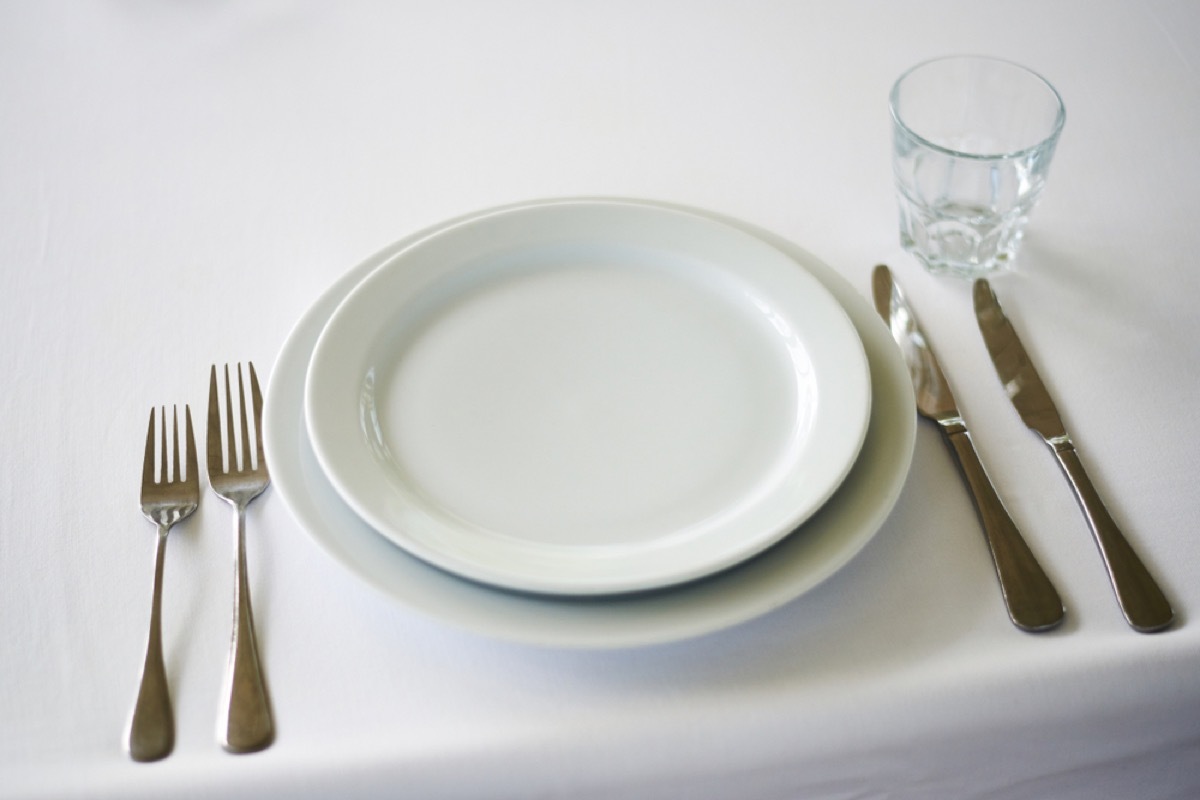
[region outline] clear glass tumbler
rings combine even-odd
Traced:
[[[1065,121],[1065,107],[1056,89],[1038,74],[1006,60],[976,56],[950,56],[921,63],[901,75],[892,88],[889,105],[893,122],[893,163],[899,206],[901,244],[934,272],[973,278],[1010,265],[1015,258],[1027,219],[1043,188],[1059,136]]]

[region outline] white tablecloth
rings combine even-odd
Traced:
[[[2,797],[321,797],[1154,798],[1200,797],[1200,494],[1198,490],[1200,300],[1200,5],[1188,2],[611,2],[3,3],[0,12],[0,789]],[[291,327],[327,286],[374,251],[420,228],[476,209],[534,198],[583,195],[640,197],[706,208],[775,232],[809,249],[866,295],[874,263],[893,264],[945,364],[991,476],[1069,606],[1068,622],[1054,634],[1025,635],[1007,623],[973,507],[937,430],[922,422],[909,480],[893,513],[867,550],[822,586],[764,617],[697,640],[598,653],[540,648],[479,637],[395,604],[347,573],[300,528],[277,492],[251,506],[249,554],[258,630],[279,729],[275,745],[258,755],[230,757],[214,741],[232,603],[230,511],[210,494],[168,543],[163,632],[179,735],[174,754],[155,765],[132,764],[120,744],[140,668],[149,610],[154,531],[136,508],[147,408],[174,401],[204,408],[209,364],[253,359],[265,378]],[[886,93],[901,70],[931,55],[969,51],[1000,55],[1036,68],[1058,86],[1069,110],[1065,132],[1017,270],[994,283],[1057,398],[1093,479],[1179,612],[1172,631],[1145,637],[1124,625],[1074,498],[1050,456],[1008,405],[975,328],[968,284],[926,276],[896,242]]]

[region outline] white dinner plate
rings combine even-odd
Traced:
[[[476,581],[528,592],[587,595],[656,589],[697,579],[740,563],[792,532],[830,497],[853,465],[868,427],[870,384],[866,357],[856,329],[835,297],[801,265],[764,241],[709,217],[646,204],[610,200],[549,202],[489,213],[439,231],[388,259],[345,298],[328,322],[311,356],[306,387],[307,428],[318,459],[341,497],[377,531],[429,563]]]
[[[886,329],[863,298],[836,273],[796,245],[769,232],[727,218],[729,223],[763,239],[801,263],[837,297],[857,328],[867,354],[872,382],[872,404],[868,432],[859,458],[839,490],[804,526],[803,535],[788,537],[756,558],[712,577],[667,590],[616,597],[559,598],[497,590],[433,568],[377,534],[335,492],[316,459],[307,436],[303,396],[308,365],[318,337],[338,304],[360,281],[397,252],[437,230],[420,231],[388,247],[348,272],[324,293],[296,324],[278,355],[271,374],[264,409],[265,447],[275,490],[311,539],[352,575],[406,609],[480,635],[538,646],[598,649],[635,647],[670,642],[712,633],[757,617],[804,595],[850,562],[873,538],[898,499],[911,462],[916,432],[915,401],[907,369]]]

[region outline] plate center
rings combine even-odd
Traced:
[[[509,273],[451,294],[407,328],[400,347],[390,347],[369,375],[363,404],[371,409],[371,447],[430,511],[490,535],[556,545],[620,547],[696,535],[745,509],[782,480],[801,447],[817,399],[805,351],[773,325],[771,311],[728,277],[698,273],[682,279],[679,270],[645,269],[584,259],[551,268]]]

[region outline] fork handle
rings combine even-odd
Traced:
[[[163,655],[161,628],[161,605],[165,550],[169,526],[159,524],[156,551],[150,629],[138,692],[126,736],[126,745],[132,759],[141,762],[157,761],[170,754],[174,744],[174,721]]]
[[[222,747],[232,753],[249,753],[264,749],[273,741],[274,729],[270,705],[260,664],[254,627],[246,562],[245,535],[245,507],[238,504],[236,517],[235,602],[231,648],[226,681],[226,696],[225,723],[221,738]]]

